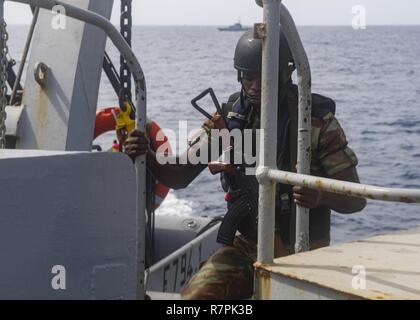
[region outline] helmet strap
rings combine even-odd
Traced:
[[[242,72],[238,70],[237,72],[237,76],[238,82],[240,82],[242,85],[242,80],[243,76],[242,78]]]
[[[245,104],[245,90],[243,86],[242,84],[242,86],[240,95],[241,105],[244,106]]]

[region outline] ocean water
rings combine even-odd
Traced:
[[[363,183],[397,188],[420,188],[420,41],[420,27],[369,27],[365,30],[354,30],[349,27],[301,27],[299,30],[310,60],[313,76],[313,91],[333,98],[337,104],[337,117],[345,131],[351,148],[355,151],[359,159],[358,172]],[[220,32],[214,27],[135,27],[133,31],[133,48],[144,69],[148,90],[148,115],[164,129],[178,130],[179,121],[188,121],[189,129],[199,128],[203,117],[191,107],[190,100],[208,87],[213,87],[221,103],[240,88],[232,65],[235,45],[241,33]],[[400,204],[371,201],[362,213],[350,215],[332,214],[332,242],[338,243],[420,226],[420,205]],[[224,195],[217,176],[213,176],[206,170],[186,189],[171,192],[159,210],[157,214],[215,216],[225,212]],[[19,62],[28,27],[10,26],[10,54]],[[98,108],[116,105],[118,100],[104,74],[101,84]],[[109,133],[96,140],[105,148],[110,148],[114,134]],[[185,151],[185,141],[170,140],[177,152]],[[111,44],[107,49],[116,65],[119,61],[118,54]]]

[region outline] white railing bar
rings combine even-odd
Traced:
[[[277,131],[278,95],[279,44],[280,38],[280,8],[281,0],[263,0],[263,10],[265,29],[265,34],[260,35],[263,41],[262,60],[262,90],[261,113],[261,130],[260,163],[262,166],[273,167],[276,165],[277,143],[277,134],[271,134]],[[259,191],[259,208],[258,229],[257,260],[260,263],[272,263],[274,256],[274,235],[275,213],[275,202],[276,184],[270,180],[265,183],[260,184]]]
[[[296,169],[299,174],[310,174],[311,152],[311,121],[312,105],[311,82],[311,71],[309,61],[305,50],[294,21],[287,8],[282,4],[280,21],[289,46],[291,50],[296,66],[298,83],[298,135],[297,158],[297,165]],[[296,228],[295,251],[297,253],[309,250],[309,209],[296,205]]]
[[[420,203],[420,189],[389,188],[343,181],[327,178],[299,174],[273,169],[258,169],[257,174],[258,178],[262,180],[270,180],[285,184],[310,188],[333,193],[360,198],[393,202],[412,203]]]

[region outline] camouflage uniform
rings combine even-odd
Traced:
[[[240,235],[236,237],[233,247],[225,246],[217,251],[204,263],[199,271],[181,291],[181,299],[213,299],[217,300],[228,299],[246,299],[251,297],[253,293],[254,270],[253,265],[256,260],[256,244]],[[330,177],[346,169],[356,166],[358,161],[356,155],[347,145],[347,140],[343,130],[334,115],[329,112],[321,118],[312,116],[312,154],[311,171],[312,175]],[[330,241],[330,212],[328,208],[327,214],[316,214],[317,209],[311,210],[310,221],[310,229],[311,249],[328,246]],[[281,236],[287,250],[291,255],[293,245],[289,243],[285,234],[289,231],[287,226],[290,221],[280,221],[276,212],[276,223],[282,226],[276,229],[277,236]]]

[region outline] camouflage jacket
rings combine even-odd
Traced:
[[[311,175],[325,177],[331,177],[338,173],[351,167],[356,167],[358,160],[353,150],[349,146],[344,132],[339,122],[335,117],[335,104],[333,100],[313,93],[311,144],[312,151],[311,164]],[[292,187],[285,185],[277,184],[276,217],[276,230],[283,237],[283,242],[287,245],[294,245],[290,242],[294,240],[294,231],[293,217],[291,216],[292,198]],[[325,207],[322,207],[311,210],[310,221],[310,237],[311,241],[321,241],[328,244],[330,239],[330,209]],[[288,171],[295,171],[291,162],[293,161],[290,155],[290,133],[292,128],[289,120],[285,126],[279,130],[285,130],[285,145],[278,148],[286,151],[282,153],[278,151],[278,167],[283,170]],[[282,103],[289,105],[289,110],[293,110],[297,113],[297,106],[298,102],[296,85],[291,87]],[[249,121],[246,128],[260,128],[260,123],[258,114],[254,118]],[[229,99],[228,103],[223,105],[225,110],[229,111],[229,106],[239,99],[239,93],[235,93]],[[203,128],[208,134],[210,128],[204,125]]]

